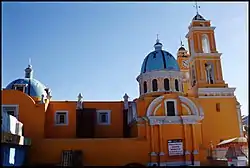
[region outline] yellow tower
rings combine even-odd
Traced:
[[[215,27],[211,26],[210,21],[204,19],[197,11],[197,15],[193,19],[189,27],[189,31],[186,36],[188,40],[190,54],[191,56],[189,60],[190,70],[190,83],[191,87],[201,88],[216,87],[227,87],[223,79],[221,64],[221,60],[220,58],[222,54],[217,52],[214,33]]]
[[[210,142],[217,145],[222,140],[243,136],[240,116],[241,116],[240,108],[237,104],[235,93],[235,88],[228,87],[228,86],[223,79],[221,64],[221,56],[222,54],[217,51],[215,39],[215,32],[214,34],[215,27],[211,26],[210,20],[207,20],[199,14],[197,9],[196,14],[192,20],[190,25],[188,28],[189,30],[186,36],[188,40],[190,56],[189,58],[190,88],[188,92],[188,97],[195,97],[198,101],[204,112],[204,118],[201,122],[201,131],[202,143],[200,147],[201,160],[205,160],[206,152],[204,149],[208,146]]]
[[[185,49],[183,44],[181,40],[181,45],[179,49],[178,48],[177,57],[177,61],[180,68],[181,73],[182,71],[183,77],[183,92],[186,93],[187,93],[187,92],[189,88],[189,61],[190,55],[186,49]]]

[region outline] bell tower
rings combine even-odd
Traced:
[[[195,6],[196,8],[196,14],[191,23],[189,27],[189,31],[186,36],[188,40],[190,55],[189,63],[190,69],[189,67],[190,77],[190,83],[191,87],[202,88],[216,87],[219,88],[223,87],[227,87],[223,79],[221,64],[221,60],[220,58],[222,54],[217,51],[214,33],[215,27],[211,26],[210,20],[203,19],[205,18],[199,14],[198,9],[197,2]]]
[[[180,68],[180,70],[182,74],[183,90],[184,93],[188,93],[187,92],[189,88],[189,60],[190,56],[188,52],[185,48],[182,42],[182,41],[181,39],[180,47],[177,52],[177,61]]]

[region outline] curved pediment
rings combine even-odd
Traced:
[[[147,110],[146,116],[149,118],[167,118],[168,120],[171,118],[175,120],[173,121],[180,122],[182,121],[180,120],[184,120],[188,122],[191,122],[191,120],[198,120],[203,119],[204,114],[202,109],[200,105],[194,100],[196,99],[191,99],[187,97],[182,96],[178,96],[175,98],[172,96],[167,95],[163,95],[154,99],[150,104]],[[174,112],[170,113],[169,113],[168,109],[169,111],[168,105],[171,105]],[[170,104],[172,103],[173,105]]]

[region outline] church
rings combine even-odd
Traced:
[[[176,54],[164,50],[164,43],[157,38],[153,51],[148,54],[142,62],[141,69],[137,78],[139,90],[138,98],[131,101],[128,94],[121,93],[121,100],[113,101],[88,101],[83,99],[84,93],[79,93],[74,101],[61,101],[53,100],[51,93],[52,88],[44,85],[33,76],[33,67],[30,63],[25,70],[25,76],[11,82],[1,91],[2,97],[2,111],[17,118],[23,125],[23,136],[31,139],[31,144],[28,151],[28,165],[61,165],[66,166],[73,165],[98,166],[122,166],[135,163],[147,166],[157,165],[161,166],[200,165],[205,165],[208,159],[208,151],[210,147],[217,144],[226,139],[243,136],[240,105],[235,95],[235,88],[230,87],[223,79],[221,53],[216,49],[215,27],[211,26],[211,21],[206,19],[198,13],[191,20],[186,36],[188,43],[188,49],[181,45]]]

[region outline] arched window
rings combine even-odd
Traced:
[[[157,91],[158,89],[157,80],[155,79],[153,79],[152,84],[152,89],[153,91]]]
[[[147,82],[145,80],[143,86],[144,90],[144,93],[147,93]]]
[[[177,79],[175,79],[175,90],[178,91],[179,91],[179,84]]]
[[[169,91],[170,89],[169,84],[169,80],[170,79],[166,78],[164,80],[164,87],[166,91]]]
[[[214,71],[213,64],[209,64],[205,63],[205,69],[206,75],[207,83],[212,84],[214,83]]]
[[[210,53],[210,47],[208,37],[205,33],[203,36],[202,34],[202,48],[204,53]]]
[[[167,110],[167,116],[175,116],[176,115],[176,111],[177,109],[175,107],[175,101],[168,101],[166,102]]]

